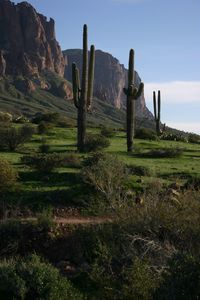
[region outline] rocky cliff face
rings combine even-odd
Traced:
[[[15,76],[20,75],[31,77],[31,76],[38,77],[41,72],[45,70],[56,72],[58,75],[63,76],[65,63],[64,62],[64,58],[59,45],[55,38],[54,21],[53,19],[48,20],[42,15],[37,13],[35,9],[31,5],[26,2],[22,2],[16,5],[8,0],[0,0],[0,76],[9,75]]]
[[[124,65],[120,64],[118,60],[108,53],[98,50],[96,50],[95,74],[94,89],[94,96],[100,99],[110,103],[118,108],[124,107],[126,102],[126,97],[123,92],[123,88],[127,85],[127,70]],[[72,62],[76,62],[81,71],[82,59],[82,50],[77,49],[65,50],[64,53],[66,64],[65,71],[65,75],[64,75],[67,80],[71,81],[71,66]],[[151,119],[152,115],[147,108],[145,102],[144,94],[143,94],[136,103],[136,109],[138,117],[147,117]],[[137,72],[135,73],[137,86],[142,81],[137,73]]]

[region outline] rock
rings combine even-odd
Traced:
[[[36,11],[31,5],[26,2],[22,2],[15,5],[15,4],[8,0],[1,0],[0,5],[0,77],[5,74],[14,76],[18,75],[22,75],[26,77],[32,77],[30,76],[38,77],[43,70],[47,70],[52,71],[63,77],[65,65],[64,57],[55,36],[54,20],[52,18],[48,21],[46,17],[36,12]]]
[[[127,85],[127,69],[115,58],[110,54],[96,49],[95,71],[94,90],[94,96],[100,99],[113,105],[117,108],[125,107],[126,101],[126,97],[122,89]],[[76,62],[81,74],[82,58],[82,50],[78,49],[71,49],[63,52],[64,53],[66,66],[64,75],[67,80],[72,81],[71,68],[72,62]],[[136,106],[137,116],[142,117],[146,117],[152,119],[153,117],[149,110],[147,108],[145,102],[144,94],[143,93],[137,102],[136,100]],[[136,71],[135,75],[136,80],[138,87],[141,80],[137,72]]]

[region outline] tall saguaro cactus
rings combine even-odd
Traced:
[[[156,93],[157,92],[153,91],[153,99],[154,113],[154,117],[156,125],[156,130],[157,136],[159,136],[161,132],[160,127],[160,119],[161,103],[161,94],[159,89],[158,93],[158,97],[156,100]]]
[[[85,147],[86,131],[86,113],[90,110],[92,101],[93,93],[94,72],[95,58],[95,49],[94,45],[91,46],[90,51],[89,68],[88,65],[88,55],[87,32],[87,25],[84,25],[83,30],[83,56],[82,69],[82,73],[81,88],[80,86],[79,71],[75,63],[72,64],[72,76],[73,92],[74,104],[77,109],[77,125],[78,129],[77,138],[77,143],[78,151],[83,152]]]
[[[142,93],[144,88],[144,84],[142,83],[141,82],[138,89],[135,83],[135,79],[134,60],[134,51],[135,50],[131,49],[129,55],[129,59],[128,80],[128,87],[124,89],[124,93],[125,93],[127,97],[126,111],[127,133],[127,151],[130,152],[133,150],[133,141],[134,133],[135,113],[135,101],[140,97]]]

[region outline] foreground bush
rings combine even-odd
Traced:
[[[137,129],[135,133],[135,138],[142,139],[157,140],[157,137],[154,131],[151,130],[146,128],[140,128],[142,129]]]
[[[87,135],[86,140],[85,147],[85,151],[88,152],[92,152],[99,151],[106,148],[110,146],[110,141],[104,136],[97,134],[89,134],[91,135]]]
[[[78,300],[82,299],[81,295],[76,291],[68,280],[64,278],[60,275],[58,270],[48,263],[43,262],[37,255],[33,255],[25,259],[14,261],[15,260],[3,261],[0,264],[0,299],[27,299],[34,300],[38,299],[55,300],[59,299],[62,300]]]
[[[11,151],[12,151],[16,150],[18,146],[22,145],[26,142],[30,140],[34,132],[34,128],[26,125],[19,128],[12,127],[3,129],[2,127],[0,130],[0,141],[3,146],[7,149]]]
[[[15,185],[17,181],[18,175],[16,171],[9,162],[3,159],[0,159],[0,192],[2,192],[6,191]]]

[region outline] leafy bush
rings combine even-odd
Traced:
[[[142,139],[157,140],[157,137],[154,131],[151,130],[146,128],[139,128],[141,129],[137,129],[135,133],[135,138]]]
[[[128,165],[127,168],[130,173],[130,174],[140,176],[153,176],[154,172],[155,171],[150,168],[151,167],[144,166],[140,166]]]
[[[18,175],[16,171],[9,162],[3,159],[0,159],[0,192],[5,191],[9,189],[16,184],[16,183],[18,176]]]
[[[186,136],[185,136],[181,134],[177,134],[168,132],[164,132],[160,137],[160,139],[165,140],[176,141],[187,142],[187,140]]]
[[[80,167],[81,163],[79,156],[75,153],[71,152],[71,153],[64,155],[62,165],[64,167],[69,167],[76,168]]]
[[[200,294],[200,280],[199,282],[200,274],[200,261],[199,257],[195,257],[190,254],[186,254],[178,253],[170,260],[168,268],[163,277],[162,283],[160,287],[156,293],[156,299],[161,299],[165,300],[172,299],[181,299],[185,300],[192,299],[198,299]]]
[[[190,143],[194,143],[199,144],[200,142],[200,136],[196,134],[189,134],[188,137],[188,142]]]
[[[184,183],[184,188],[187,189],[189,189],[200,190],[200,176],[196,176],[192,177],[186,181],[185,185]]]
[[[19,146],[30,140],[34,132],[34,129],[30,126],[23,126],[19,128],[12,127],[3,129],[2,127],[0,130],[0,140],[1,144],[3,144],[5,148],[11,151],[14,151]]]
[[[126,169],[124,164],[120,161],[115,156],[106,154],[102,155],[98,155],[98,161],[94,161],[98,154],[95,154],[93,158],[90,158],[90,162],[85,166],[83,167],[82,172],[83,177],[86,182],[95,188],[106,201],[106,203],[114,209],[115,202],[119,199],[122,188],[122,184],[126,177]]]
[[[52,123],[55,124],[60,120],[60,116],[59,113],[47,113],[43,114],[41,113],[37,113],[33,119],[32,121],[36,124],[40,124],[42,122]]]
[[[39,151],[42,153],[48,153],[50,149],[50,146],[48,144],[44,143],[42,143],[39,147]]]
[[[0,262],[0,299],[28,299],[32,300],[39,299],[50,299],[54,300],[58,299],[65,300],[79,300],[83,297],[76,291],[68,280],[62,277],[59,273],[59,271],[50,264],[42,261],[36,254],[31,256],[26,258],[26,259],[14,261],[12,260]]]
[[[115,133],[114,129],[112,128],[107,127],[103,126],[100,133],[101,135],[107,138],[111,138],[114,137]]]
[[[13,118],[11,114],[3,112],[0,111],[0,122],[12,122],[12,118]]]
[[[139,154],[143,157],[160,158],[179,158],[183,153],[183,149],[177,148],[164,148],[162,149],[154,149],[147,152],[146,152]]]
[[[40,122],[37,128],[37,130],[39,134],[44,134],[48,133],[48,131],[52,128],[52,124],[47,122],[41,121],[43,122]]]
[[[85,147],[85,151],[88,152],[93,152],[101,150],[110,146],[110,141],[104,136],[97,134],[89,134],[91,135],[87,135],[86,140]]]
[[[62,166],[63,158],[64,157],[60,155],[55,153],[51,153],[47,154],[36,154],[32,156],[23,156],[21,159],[22,163],[42,173],[48,173],[53,171],[54,169],[59,167]]]

